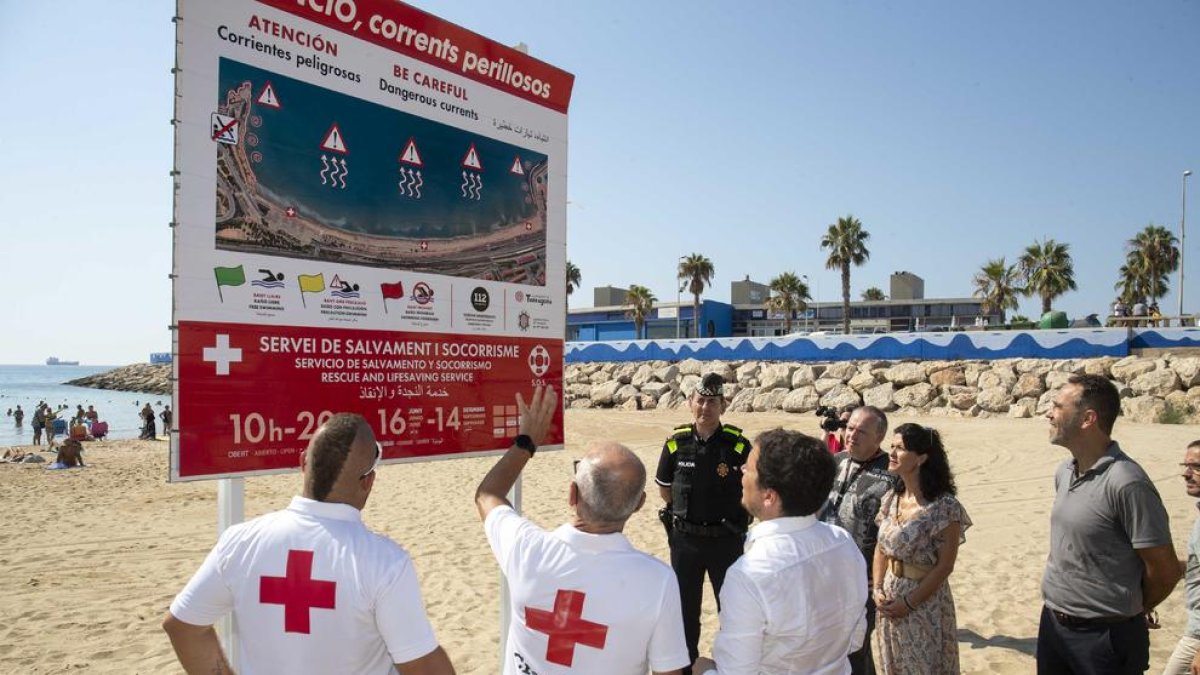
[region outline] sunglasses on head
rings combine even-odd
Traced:
[[[360,479],[364,479],[376,471],[382,456],[382,446],[376,441],[376,456],[370,468],[360,476]]]

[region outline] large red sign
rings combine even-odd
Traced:
[[[179,479],[202,478],[295,468],[300,454],[318,427],[334,413],[353,412],[365,416],[378,436],[385,460],[427,458],[508,448],[518,429],[517,393],[528,399],[535,386],[562,382],[562,341],[543,339],[182,321],[178,328],[179,425]],[[563,443],[561,411],[546,445]]]
[[[171,480],[195,480],[297,470],[300,453],[328,417],[343,411],[363,414],[380,438],[385,461],[403,461],[502,452],[520,430],[516,394],[530,395],[538,383],[561,387],[565,316],[567,117],[573,75],[518,51],[396,0],[179,0],[177,10],[176,146],[173,274],[175,347]],[[561,427],[544,444],[562,446]]]

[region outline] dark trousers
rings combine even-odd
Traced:
[[[875,666],[873,661],[872,646],[871,640],[876,621],[876,608],[873,598],[868,598],[866,610],[867,628],[862,647],[858,650],[849,654],[849,660],[853,675],[876,675]]]
[[[1047,607],[1043,607],[1039,627],[1036,651],[1037,675],[1130,675],[1143,673],[1149,667],[1149,634],[1144,618],[1139,615],[1120,623],[1071,626],[1060,624]]]
[[[742,555],[745,535],[735,534],[729,536],[711,537],[684,534],[674,530],[669,540],[671,555],[671,564],[676,574],[679,587],[684,631],[690,659],[693,663],[698,656],[698,647],[704,575],[707,574],[719,607],[719,595],[727,569]],[[684,673],[690,673],[689,667]]]

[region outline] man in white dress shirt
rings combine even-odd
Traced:
[[[342,413],[322,425],[302,455],[303,496],[293,498],[290,507],[229,528],[173,603],[163,624],[184,670],[190,674],[234,673],[211,624],[232,611],[242,653],[237,671],[243,675],[264,673],[384,675],[393,672],[393,665],[405,675],[453,675],[454,669],[437,641],[426,616],[413,563],[402,546],[365,528],[360,516],[375,483],[381,450],[368,423],[361,416]]]
[[[678,586],[673,572],[667,564],[634,548],[622,533],[626,522],[645,502],[646,468],[634,453],[615,442],[595,443],[578,463],[567,496],[574,515],[573,522],[547,532],[516,513],[505,497],[544,436],[558,402],[553,391],[537,389],[528,407],[518,396],[521,413],[520,436],[480,483],[475,498],[489,543],[510,588],[511,623],[504,653],[504,675],[591,673],[611,675],[679,674],[689,661],[682,624]]]
[[[862,645],[866,627],[865,605],[867,599],[866,564],[853,538],[844,529],[817,521],[815,515],[830,492],[836,467],[822,440],[796,432],[777,429],[758,435],[743,471],[743,506],[761,522],[750,529],[745,554],[729,569],[721,593],[720,628],[714,640],[713,659],[699,658],[693,668],[697,675],[800,674],[841,675],[851,673],[848,655]]]

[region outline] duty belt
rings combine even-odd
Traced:
[[[714,524],[696,524],[676,517],[674,521],[673,526],[676,531],[695,536],[708,537],[740,536],[745,534],[745,530],[737,527],[728,521],[724,521]]]
[[[1079,617],[1070,615],[1054,610],[1049,610],[1059,624],[1066,627],[1077,627],[1082,628],[1106,625],[1113,625],[1127,622],[1141,617],[1141,615],[1137,615],[1126,617]]]

